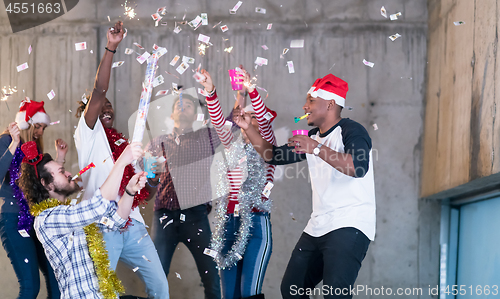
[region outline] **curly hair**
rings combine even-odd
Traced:
[[[77,102],[79,106],[77,109],[75,116],[76,118],[80,118],[83,113],[85,110],[86,106],[90,99],[90,95],[88,95],[84,98],[86,98],[86,102],[82,101],[84,100],[77,101]]]
[[[53,161],[52,157],[47,153],[43,155],[42,160],[35,166],[31,165],[27,163],[22,163],[21,168],[21,173],[19,178],[16,182],[22,191],[25,197],[28,201],[30,205],[37,204],[49,198],[50,196],[48,191],[41,182],[44,181],[46,185],[52,183],[54,178],[50,172],[48,172],[45,166],[48,162]],[[39,177],[37,178],[34,167],[37,167],[38,175]]]

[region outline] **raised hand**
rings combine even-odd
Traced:
[[[239,73],[234,77],[237,79],[243,82],[243,87],[242,91],[246,91],[245,90],[249,93],[252,93],[255,89],[255,85],[251,83],[251,77],[247,70],[240,64],[239,68],[241,69],[241,72],[237,72]]]
[[[203,81],[200,82],[204,87],[206,91],[210,93],[211,92],[215,89],[212,79],[209,73],[209,72],[204,69],[202,69],[200,73],[206,77]]]
[[[147,180],[147,176],[146,178],[147,173],[145,172],[139,172],[132,177],[126,187],[127,190],[132,193],[135,193],[144,188]]]
[[[107,40],[108,38],[107,47],[111,50],[115,50],[118,46],[118,44],[122,41],[124,33],[123,24],[120,20],[115,25],[115,26],[109,29],[107,33]]]
[[[9,124],[8,129],[10,135],[11,135],[13,144],[14,143],[16,143],[16,148],[18,143],[19,145],[20,139],[20,130],[16,122],[13,122]]]
[[[66,154],[69,148],[68,149],[68,145],[64,140],[60,139],[57,139],[55,142],[55,146],[56,152],[58,157],[62,155],[63,158]]]
[[[233,122],[237,124],[238,126],[244,130],[247,130],[251,123],[252,119],[250,115],[245,113],[245,111],[240,107],[242,106],[239,106],[233,109]]]
[[[125,149],[115,163],[125,166],[140,158],[144,153],[142,149],[142,143],[140,142],[133,142],[125,148]]]

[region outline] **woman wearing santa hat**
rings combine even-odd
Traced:
[[[21,103],[19,111],[16,115],[15,122],[10,123],[7,130],[0,134],[0,235],[3,246],[12,264],[18,279],[20,287],[18,298],[37,298],[40,288],[39,268],[44,275],[47,286],[48,298],[60,298],[60,292],[52,269],[44,253],[43,248],[37,238],[33,228],[33,218],[30,213],[28,204],[16,182],[24,155],[21,150],[21,144],[30,141],[35,141],[40,153],[43,153],[43,134],[45,129],[50,123],[50,118],[44,110],[44,102],[36,102],[27,98]],[[63,140],[59,139],[55,141],[57,154],[56,161],[63,165],[68,148]]]

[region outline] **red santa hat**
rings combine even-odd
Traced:
[[[348,90],[348,84],[341,79],[331,74],[329,74],[322,78],[318,78],[308,92],[313,97],[319,97],[325,100],[335,100],[336,104],[342,107],[345,107],[345,102],[346,94]]]
[[[20,129],[23,130],[28,129],[30,124],[32,125],[38,123],[43,123],[49,125],[51,121],[49,116],[47,114],[44,109],[44,101],[39,102],[33,101],[27,97],[20,103],[20,109],[16,116],[15,120]]]
[[[277,113],[266,106],[265,105],[266,110],[264,116],[265,119],[270,123],[272,123],[276,117],[277,115]],[[246,112],[248,112],[255,113],[255,111],[252,104],[248,104],[245,108],[242,109]]]

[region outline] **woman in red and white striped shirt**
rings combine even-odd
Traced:
[[[222,209],[218,210],[219,214],[226,213],[217,218],[216,228],[212,238],[212,247],[217,253],[215,259],[220,269],[222,290],[224,299],[250,298],[265,298],[261,293],[263,280],[272,250],[272,238],[271,234],[269,193],[273,185],[275,166],[265,163],[253,148],[243,131],[241,139],[234,135],[232,131],[227,129],[226,123],[216,91],[209,73],[203,69],[200,73],[206,77],[201,83],[208,95],[206,99],[208,108],[212,123],[221,141],[224,145],[229,166],[226,173],[229,184],[228,196],[221,201]],[[245,86],[250,96],[252,104],[243,111],[237,102],[233,114],[249,113],[252,118],[252,124],[259,129],[261,136],[272,144],[276,145],[276,140],[271,124],[277,114],[265,106],[257,90],[249,82],[249,75],[245,70],[241,78],[247,79]],[[238,163],[230,163],[231,158]]]

